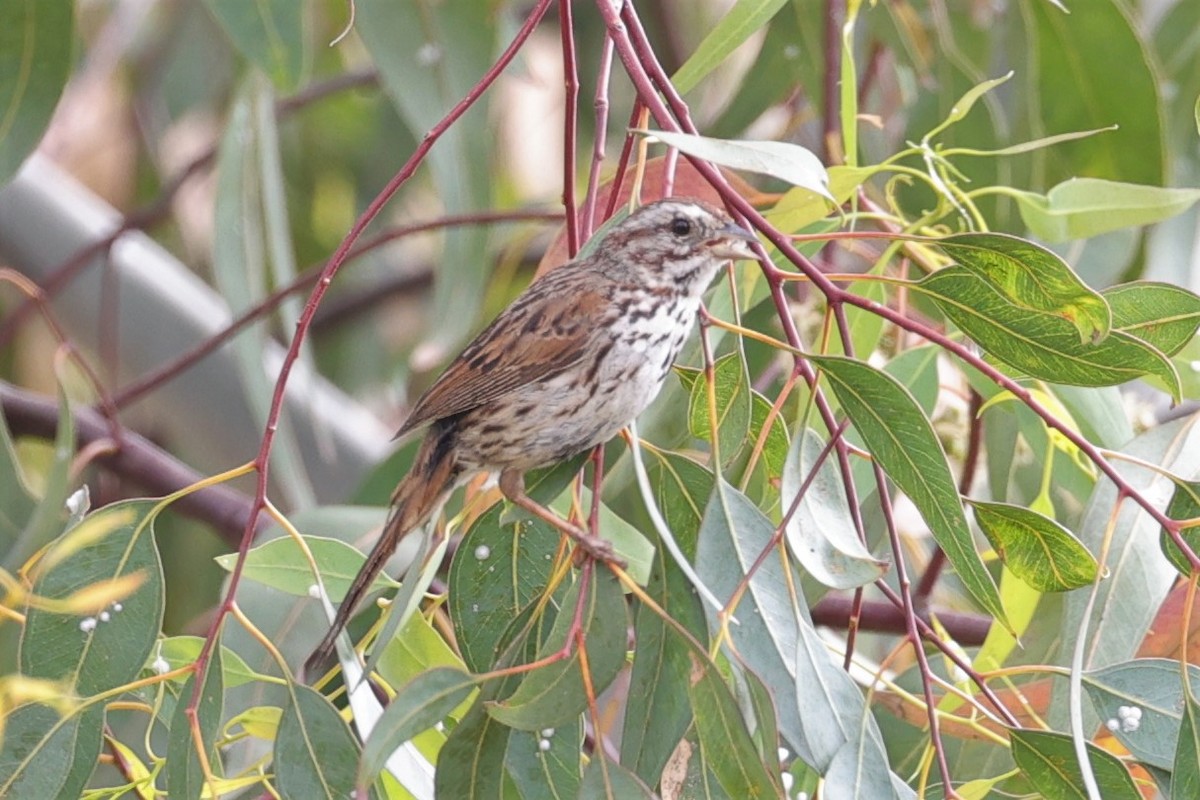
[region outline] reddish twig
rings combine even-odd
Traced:
[[[566,216],[566,228],[568,257],[573,258],[578,252],[581,243],[578,227],[578,221],[575,197],[576,166],[575,161],[576,142],[578,130],[578,110],[579,78],[573,24],[571,0],[558,0],[564,78],[564,151],[562,199]]]
[[[219,332],[114,393],[111,401],[117,409],[126,407],[180,374],[192,365],[214,351],[240,331],[272,309],[285,298],[312,286],[330,265],[332,259],[320,266],[305,271],[289,284],[277,289],[244,311]],[[513,221],[559,221],[562,215],[552,212],[518,211],[508,212],[499,211],[445,216],[434,220],[399,227],[383,232],[354,248],[346,255],[345,260],[349,260],[402,237],[443,227]]]
[[[605,35],[596,82],[596,90],[593,104],[594,112],[594,137],[591,164],[589,171],[588,181],[582,216],[581,238],[585,241],[590,237],[595,228],[595,216],[598,193],[600,186],[600,169],[605,157],[609,104],[608,95],[613,55],[613,45],[611,37]]]

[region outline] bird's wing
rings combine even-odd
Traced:
[[[580,291],[572,287],[570,296],[563,295],[568,289],[553,272],[536,282],[470,343],[437,380],[419,399],[397,435],[402,435],[426,423],[465,412],[499,398],[525,385],[556,376],[581,361],[588,352],[587,341],[611,300],[595,289]]]

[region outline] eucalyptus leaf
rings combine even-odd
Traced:
[[[786,534],[789,549],[809,574],[830,588],[846,589],[869,584],[887,572],[888,563],[874,557],[859,539],[849,509],[843,481],[834,458],[826,458],[818,468],[816,460],[825,446],[820,436],[810,429],[806,429],[794,440],[782,477],[782,502],[785,508],[791,505],[798,492],[815,468],[816,474],[787,525]]]
[[[247,551],[242,576],[295,596],[308,597],[310,588],[315,582],[309,562],[295,540],[290,537],[278,537]],[[323,584],[332,601],[337,602],[344,597],[365,558],[357,549],[339,540],[305,535],[304,540],[320,569]],[[382,571],[372,584],[371,590],[393,589],[401,585]],[[218,556],[216,562],[228,571],[232,570],[238,558],[237,552]]]
[[[1172,520],[1188,520],[1200,517],[1200,481],[1184,481],[1176,479],[1174,492],[1165,513]],[[1192,570],[1190,561],[1164,528],[1160,535],[1160,545],[1162,552],[1179,573],[1186,578],[1190,577]],[[1182,528],[1179,534],[1196,555],[1200,555],[1200,525],[1191,525]]]
[[[36,147],[49,123],[71,71],[73,45],[75,40],[73,0],[11,0],[0,5],[0,77],[0,159],[0,185],[7,183],[17,171],[25,159]]]
[[[1177,398],[1181,393],[1178,374],[1169,360],[1161,353],[1141,340],[1121,331],[1114,331],[1097,345],[1080,341],[1077,328],[1062,317],[1017,307],[987,280],[961,267],[947,267],[926,277],[914,287],[931,296],[950,320],[992,356],[1032,377],[1063,384],[1094,387],[1116,385],[1150,375],[1160,378]]]
[[[1094,178],[1074,178],[1054,187],[1044,196],[1029,192],[1014,192],[1022,219],[1034,235],[1048,242],[1058,242],[1089,238],[1121,228],[1153,224],[1180,214],[1200,200],[1200,189],[1181,189],[1125,183]]]
[[[354,793],[359,748],[349,728],[336,709],[326,698],[312,688],[299,684],[288,684],[290,700],[284,708],[274,743],[275,787],[284,800],[326,799],[333,800],[350,796]],[[353,796],[375,799],[379,796],[373,789]]]
[[[767,141],[721,140],[690,134],[661,131],[644,131],[655,138],[685,153],[729,168],[768,175],[819,195],[836,205],[836,201],[830,190],[830,177],[825,167],[814,153],[802,146],[785,142]]]
[[[1180,287],[1164,283],[1141,281],[1110,287],[1101,293],[1113,312],[1113,329],[1134,336],[1168,356],[1176,355],[1193,339],[1200,324],[1200,296]]]
[[[1007,567],[1026,583],[1042,592],[1056,592],[1067,591],[1089,585],[1096,580],[1099,570],[1097,561],[1073,534],[1054,520],[1028,508],[1009,504],[972,501],[977,522]]]
[[[1002,624],[1009,627],[997,588],[976,549],[947,460],[931,424],[909,392],[892,377],[860,361],[841,357],[809,357],[828,376],[839,401],[879,465],[912,501],[929,525],[933,535],[973,598]]]
[[[696,49],[672,77],[672,83],[679,94],[687,93],[751,36],[766,25],[782,7],[787,4],[787,0],[738,0],[705,36]]]
[[[1010,736],[1013,758],[1021,771],[1040,795],[1050,800],[1089,800],[1084,787],[1081,768],[1075,754],[1074,745],[1070,736],[1056,732],[1025,729],[1011,729]],[[1104,800],[1138,800],[1142,797],[1128,771],[1118,758],[1090,742],[1085,742],[1089,761]]]
[[[937,240],[936,245],[962,267],[984,278],[1014,305],[1021,308],[1055,315],[1069,321],[1078,331],[1082,341],[1100,342],[1107,336],[1112,325],[1111,311],[1102,296],[1087,286],[1058,255],[1031,242],[1009,235],[990,233],[969,233],[950,236]]]
[[[1084,673],[1082,683],[1094,707],[1109,730],[1140,762],[1171,770],[1177,749],[1178,736],[1183,719],[1185,695],[1180,665],[1177,661],[1159,658],[1139,658]],[[1188,665],[1191,695],[1200,694],[1200,667]],[[1131,725],[1128,713],[1121,709],[1136,709],[1136,722]]]

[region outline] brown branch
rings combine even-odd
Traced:
[[[982,644],[992,623],[992,618],[984,616],[950,611],[936,611],[938,621],[954,641],[963,646],[976,646]],[[903,609],[884,601],[863,601],[861,608],[858,624],[860,630],[882,633],[907,634],[907,621]],[[844,630],[848,627],[853,613],[853,600],[851,596],[830,594],[824,597],[811,609],[813,624]]]
[[[204,477],[145,437],[126,429],[119,446],[96,457],[93,462],[115,474],[128,479],[152,496],[163,496],[190,486]],[[252,501],[246,494],[225,486],[212,486],[182,497],[171,506],[183,515],[211,524],[227,545],[236,546],[251,517]],[[52,439],[57,431],[59,408],[55,398],[29,392],[0,380],[0,407],[10,430],[15,434]],[[73,409],[77,448],[81,448],[98,443],[111,442],[109,425],[103,416],[94,409],[80,406]],[[265,515],[258,515],[255,528],[260,531],[269,521]]]

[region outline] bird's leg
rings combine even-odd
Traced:
[[[588,532],[560,517],[536,502],[525,493],[523,472],[516,470],[505,470],[500,474],[499,486],[504,496],[516,505],[570,537],[587,554],[597,560],[622,565],[621,559],[617,558],[609,541]]]

